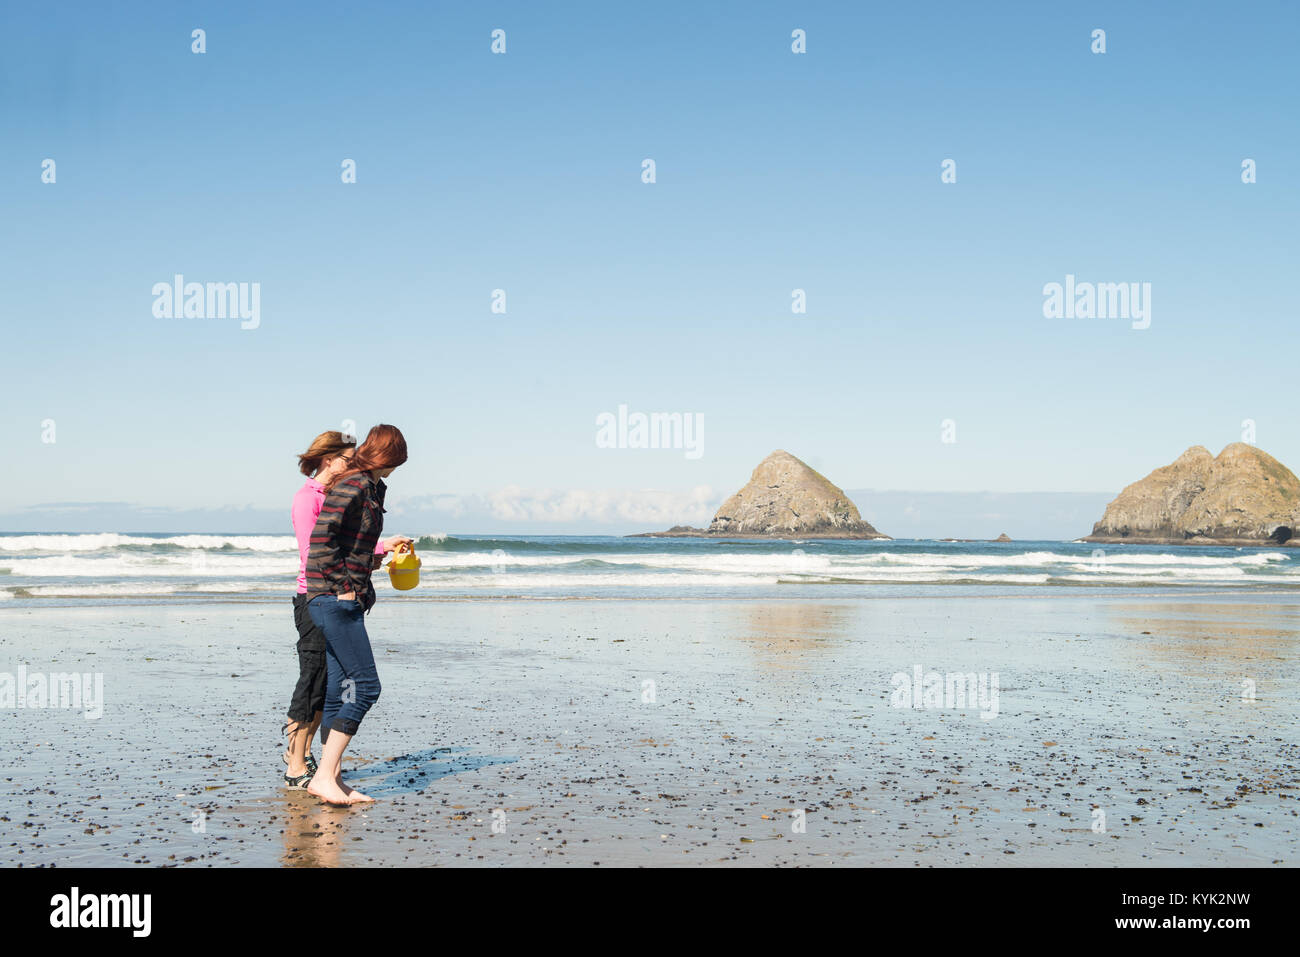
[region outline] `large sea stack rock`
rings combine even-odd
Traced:
[[[850,538],[866,539],[888,538],[862,519],[857,508],[841,489],[796,457],[779,449],[769,455],[754,470],[748,483],[720,506],[707,530],[709,535],[736,536]]]
[[[679,525],[665,532],[651,532],[629,537],[789,538],[834,539],[890,539],[861,518],[857,508],[842,490],[793,455],[779,450],[772,453],[755,468],[748,483],[720,507],[707,530]]]
[[[1171,464],[1126,487],[1106,508],[1104,515],[1084,541],[1110,543],[1273,545],[1292,542],[1300,524],[1300,481],[1290,470],[1261,450],[1245,443],[1232,443],[1215,458],[1202,446],[1193,446]]]

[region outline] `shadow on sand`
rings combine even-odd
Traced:
[[[444,747],[424,750],[391,758],[344,775],[347,782],[372,797],[419,793],[436,780],[446,776],[489,766],[516,762],[517,757],[468,754],[469,747]]]

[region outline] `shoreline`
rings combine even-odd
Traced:
[[[1300,596],[1300,581],[1293,585],[1253,584],[1214,587],[1189,583],[1158,585],[1118,582],[1105,584],[1061,582],[1014,586],[995,582],[945,582],[900,584],[884,581],[861,583],[790,584],[784,588],[828,588],[824,594],[782,594],[762,591],[749,594],[605,594],[562,595],[514,594],[406,594],[399,598],[381,591],[378,596],[389,607],[411,604],[553,603],[643,603],[729,603],[752,604],[768,602],[796,603],[908,601],[925,600],[1021,600],[1038,598],[1059,601],[1088,598],[1105,599],[1271,598],[1288,599]],[[199,607],[283,605],[292,592],[270,591],[259,595],[242,594],[234,598],[219,594],[184,596],[69,596],[11,600],[0,604],[0,617],[7,610],[16,613],[58,608]],[[834,591],[856,586],[864,591]],[[939,589],[954,590],[943,594]]]
[[[1281,542],[1271,539],[1235,539],[1183,538],[1091,536],[1071,541],[1092,544],[1120,544],[1199,547],[1252,548],[1300,548],[1300,538],[1293,537]]]
[[[1056,596],[1215,590],[1283,591],[1300,586],[1300,549],[1142,544],[1104,545],[1065,541],[769,539],[564,537],[551,536],[532,539],[429,539],[418,550],[423,560],[422,580],[413,591],[393,594],[398,601],[643,599],[836,599],[848,596],[1019,594],[1043,590]],[[23,540],[0,552],[0,610],[61,605],[199,604],[277,601],[290,592],[297,556],[293,541],[271,536],[236,540],[202,537],[156,543],[92,537],[82,540]],[[386,576],[379,577],[379,591],[389,593]]]

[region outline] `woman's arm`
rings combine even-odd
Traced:
[[[372,570],[376,570],[382,567],[384,555],[395,551],[398,546],[403,543],[413,545],[414,541],[407,536],[397,535],[386,539],[378,540],[375,547]]]
[[[377,541],[374,554],[381,555],[395,550],[399,544],[404,543],[414,545],[414,540],[406,536],[400,535],[396,535],[388,538]]]

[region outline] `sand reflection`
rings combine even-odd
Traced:
[[[736,620],[727,627],[731,635],[748,648],[761,668],[773,671],[806,670],[824,657],[840,649],[857,611],[850,606],[809,603],[738,605]]]
[[[1142,603],[1101,604],[1115,631],[1142,641],[1127,644],[1136,657],[1178,661],[1203,660],[1217,668],[1227,662],[1243,662],[1262,657],[1273,658],[1284,656],[1300,639],[1300,625],[1289,606],[1247,603],[1153,602]]]
[[[338,808],[326,805],[305,791],[286,791],[281,798],[283,851],[280,858],[281,867],[330,867],[339,865],[342,846],[350,829],[360,812],[347,808]]]

